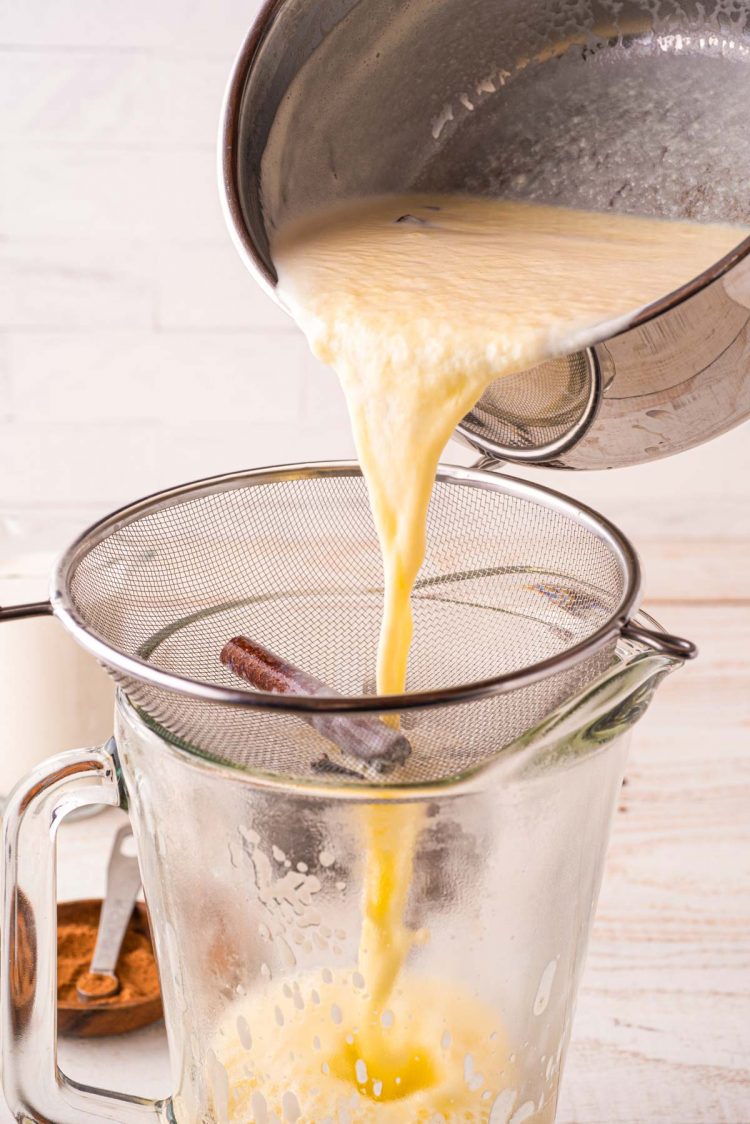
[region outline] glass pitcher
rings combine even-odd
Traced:
[[[571,1022],[631,729],[646,709],[660,680],[683,661],[631,639],[621,639],[609,668],[487,763],[452,781],[393,785],[309,780],[296,783],[205,759],[167,739],[120,693],[116,709],[116,744],[62,754],[37,769],[11,798],[4,825],[7,870],[4,907],[3,1036],[5,1094],[16,1117],[73,1124],[86,1120],[135,1124],[149,1119],[180,1124],[468,1121],[514,1124],[554,1121]],[[174,1092],[166,1101],[152,1102],[82,1086],[62,1075],[56,1065],[55,832],[63,815],[93,802],[125,807],[132,819],[159,961]],[[365,830],[375,817],[394,858],[413,840],[406,922],[413,941],[402,974],[373,1028],[358,955],[366,881]],[[377,1071],[371,1052],[384,1054],[407,1052],[410,1065]]]

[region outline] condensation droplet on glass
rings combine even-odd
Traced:
[[[220,1116],[228,1119],[230,1090],[229,1081],[229,1076],[225,1067],[219,1060],[213,1050],[209,1048],[207,1056],[208,1079],[217,1110]]]
[[[272,853],[275,860],[280,863],[285,862],[286,858],[285,853],[276,845],[272,845]]]
[[[252,1050],[252,1036],[248,1022],[244,1016],[239,1016],[237,1020],[237,1030],[239,1039],[241,1044],[245,1050]]]
[[[304,862],[298,862],[296,868],[298,872],[303,873],[307,873],[309,869],[308,865]]]
[[[254,1121],[258,1124],[268,1124],[267,1105],[264,1095],[260,1091],[256,1091],[252,1094],[250,1106],[252,1110]]]
[[[332,1021],[337,1025],[341,1024],[343,1017],[341,1010],[338,1004],[332,1004],[330,1013]]]
[[[324,850],[319,853],[318,859],[321,866],[327,868],[333,865],[335,861],[335,857],[331,851]]]
[[[276,943],[281,958],[286,967],[290,968],[296,966],[296,957],[289,943],[281,937],[278,937]]]
[[[354,987],[362,990],[365,986],[365,981],[363,976],[359,971],[354,971],[352,978],[352,982]]]
[[[452,1035],[450,1031],[446,1030],[443,1034],[441,1038],[441,1046],[444,1050],[448,1050],[450,1048],[452,1041]]]
[[[311,998],[314,1005],[320,1005],[321,1001],[320,996],[317,989],[313,989],[311,993]]]
[[[454,114],[452,105],[448,104],[443,109],[440,114],[433,119],[432,124],[432,135],[435,140],[439,139],[440,135],[447,124],[454,119]]]
[[[519,1107],[508,1122],[508,1124],[523,1124],[523,1122],[534,1116],[537,1111],[533,1102],[528,1101]]]
[[[277,1005],[275,1008],[275,1018],[277,1023],[280,1027],[284,1025],[285,1022],[284,1015],[280,1007]]]
[[[535,1016],[541,1015],[546,1009],[549,1003],[550,997],[559,959],[556,958],[548,963],[541,977],[533,1007],[533,1012]]]
[[[284,1114],[284,1119],[292,1124],[298,1120],[301,1115],[301,1111],[297,1097],[293,1092],[287,1091],[282,1098],[282,1106]]]
[[[390,1028],[395,1023],[395,1016],[391,1010],[387,1010],[382,1013],[380,1021],[382,1026],[386,1029]]]
[[[360,1058],[355,1062],[355,1072],[357,1080],[360,1085],[366,1085],[368,1080],[367,1066],[364,1060]]]
[[[509,1124],[510,1117],[517,1098],[517,1093],[515,1089],[505,1088],[497,1097],[492,1107],[488,1124]]]

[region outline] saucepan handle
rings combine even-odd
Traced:
[[[92,804],[122,806],[112,739],[105,747],[70,751],[46,761],[13,791],[4,812],[3,847],[6,864],[2,921],[3,957],[1,968],[1,996],[3,1075],[4,1094],[17,1121],[53,1121],[57,1124],[112,1122],[126,1124],[167,1121],[167,1102],[156,1102],[90,1088],[67,1078],[57,1066],[56,835],[60,821],[71,811]]]

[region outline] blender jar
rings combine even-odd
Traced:
[[[121,693],[116,710],[116,748],[66,753],[41,768],[16,792],[6,815],[5,844],[9,859],[4,922],[7,961],[3,975],[4,1089],[14,1112],[71,1124],[87,1119],[127,1123],[149,1119],[189,1124],[290,1120],[309,1122],[434,1120],[553,1121],[575,1000],[632,724],[642,715],[658,682],[681,661],[623,640],[614,666],[488,764],[456,782],[386,788],[366,784],[296,783],[223,766],[177,747],[155,732]],[[86,1088],[68,1081],[55,1065],[54,858],[52,839],[61,815],[92,801],[127,806],[133,823],[159,960],[175,1095],[158,1105]],[[364,833],[374,809],[394,847],[402,847],[405,825],[417,823],[405,923],[416,938],[387,1009],[378,1013],[384,1040],[417,1043],[429,1074],[424,1086],[378,1096],[358,1061],[367,1008],[358,958],[366,875]],[[351,1074],[341,1072],[341,1058],[351,1061]]]

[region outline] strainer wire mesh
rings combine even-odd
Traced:
[[[277,696],[259,696],[220,663],[219,654],[228,638],[243,633],[314,675],[355,705],[376,708],[374,667],[382,604],[382,565],[363,480],[354,466],[333,465],[248,473],[201,483],[145,501],[91,529],[64,558],[57,578],[56,611],[115,676],[149,723],[176,743],[230,765],[291,778],[372,775],[314,729]],[[401,723],[412,749],[407,761],[386,781],[431,781],[461,773],[494,754],[600,673],[611,662],[620,624],[633,610],[638,591],[637,562],[626,542],[601,518],[543,489],[489,474],[445,469],[437,480],[429,513],[427,557],[414,596],[415,635]],[[516,676],[524,685],[503,694],[505,679]],[[319,700],[296,700],[297,707],[331,705]],[[473,695],[472,701],[452,705],[451,695]],[[543,676],[534,672],[546,660],[551,664]]]
[[[528,371],[498,379],[489,385],[476,405],[462,421],[459,431],[475,447],[490,455],[521,459],[544,460],[561,452],[580,437],[593,416],[597,402],[598,378],[595,356],[589,351],[581,351],[567,356],[551,359]]]

